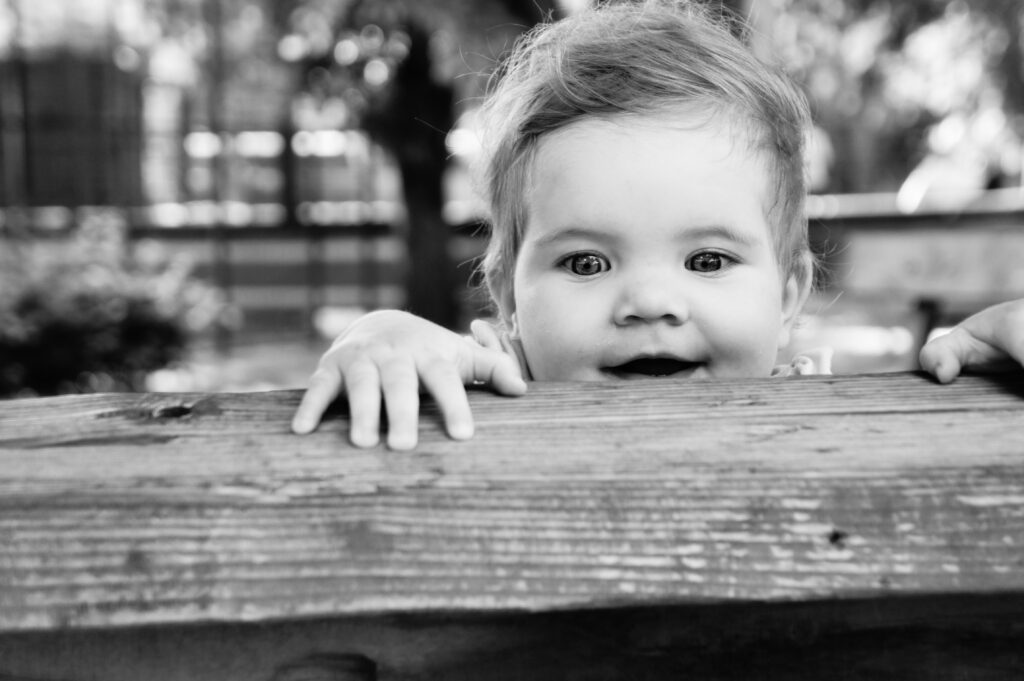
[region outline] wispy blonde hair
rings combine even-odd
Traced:
[[[632,2],[606,2],[562,20],[541,25],[522,37],[496,74],[482,109],[484,151],[480,164],[480,185],[488,203],[491,234],[481,270],[500,319],[507,322],[514,309],[512,286],[515,264],[526,225],[528,183],[538,144],[544,135],[587,117],[609,117],[678,111],[685,114],[704,113],[720,121],[723,113],[751,147],[763,155],[775,185],[771,205],[765,207],[781,272],[804,282],[811,276],[805,210],[804,142],[810,119],[805,97],[781,70],[758,59],[735,32],[741,25],[726,14],[713,14],[701,4],[679,0],[641,0]]]

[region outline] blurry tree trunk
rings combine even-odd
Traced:
[[[453,328],[459,323],[456,289],[459,284],[454,264],[448,253],[450,229],[443,217],[444,198],[443,183],[447,157],[446,134],[454,125],[454,93],[451,84],[437,82],[433,77],[429,48],[430,35],[412,26],[409,32],[411,42],[408,57],[401,63],[395,76],[395,96],[391,103],[395,116],[402,119],[392,123],[390,146],[397,158],[402,178],[408,221],[407,247],[409,259],[406,281],[406,304],[408,310],[448,328]]]
[[[460,274],[449,254],[451,228],[443,218],[444,196],[443,182],[447,163],[446,135],[455,124],[455,83],[439,78],[431,49],[431,28],[415,22],[416,13],[409,12],[405,14],[408,24],[400,27],[410,38],[408,54],[399,65],[390,86],[392,95],[383,99],[384,106],[365,117],[365,127],[372,136],[395,155],[400,169],[408,218],[407,247],[409,262],[405,284],[407,309],[445,327],[456,328],[461,324],[458,293],[467,283],[466,275]],[[502,8],[526,29],[552,15],[557,16],[556,0],[499,0]],[[465,8],[453,1],[451,12],[465,13]]]

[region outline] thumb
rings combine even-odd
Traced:
[[[997,346],[978,337],[969,330],[965,324],[953,328],[949,333],[934,339],[923,347],[919,355],[919,360],[922,368],[931,373],[942,383],[951,382],[961,371],[966,366],[981,368],[1005,361],[1009,355]]]
[[[946,334],[929,341],[921,350],[919,354],[919,362],[922,368],[933,375],[942,383],[949,383],[960,374],[963,362],[962,358],[966,352],[966,340],[961,336],[970,336],[958,327]]]
[[[482,347],[474,344],[467,344],[470,354],[468,365],[468,372],[464,370],[462,378],[465,383],[481,382],[500,394],[512,396],[522,395],[527,389],[526,383],[523,378],[518,363],[514,358],[502,351]]]

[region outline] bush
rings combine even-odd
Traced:
[[[0,397],[143,389],[146,374],[183,358],[195,336],[219,325],[227,310],[216,290],[193,278],[189,262],[168,257],[155,243],[126,244],[121,226],[106,220],[82,225],[70,239],[43,238],[3,243],[0,258]]]

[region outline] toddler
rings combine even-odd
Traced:
[[[491,236],[482,267],[497,316],[494,324],[475,320],[468,338],[401,311],[380,311],[364,316],[344,332],[321,360],[292,422],[295,433],[312,432],[329,404],[342,392],[348,397],[353,445],[367,447],[378,444],[382,399],[389,421],[387,445],[397,450],[416,446],[421,389],[437,401],[451,438],[470,438],[473,426],[464,385],[479,382],[504,395],[523,394],[527,380],[599,381],[658,376],[685,379],[826,373],[821,361],[805,356],[777,366],[777,358],[810,291],[814,263],[808,245],[805,213],[804,143],[810,117],[803,95],[780,71],[758,60],[725,26],[696,5],[670,0],[606,4],[537,29],[521,41],[484,106],[483,188],[490,208]],[[964,363],[982,364],[1008,357],[1024,360],[1024,300],[988,309],[922,350],[921,364],[944,382],[954,379]]]

